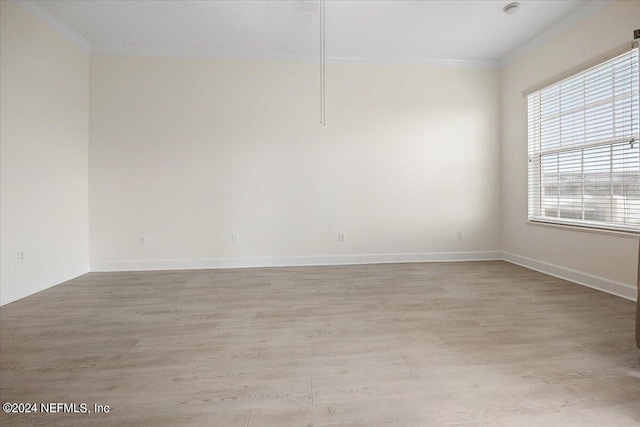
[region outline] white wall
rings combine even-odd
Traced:
[[[501,73],[502,145],[502,218],[502,247],[506,254],[507,259],[606,289],[630,297],[635,297],[638,251],[638,239],[551,228],[538,225],[527,225],[527,123],[526,98],[522,95],[522,91],[592,60],[613,50],[626,46],[630,47],[634,29],[640,25],[640,1],[618,1],[561,34],[537,49],[503,69]]]
[[[319,67],[313,63],[141,57],[93,56],[91,71],[90,192],[91,269],[116,269],[228,265],[217,261],[223,258],[241,259],[235,265],[275,264],[282,257],[331,255],[330,262],[341,262],[347,254],[408,254],[499,251],[500,184],[498,83],[496,70],[333,63],[327,65],[327,126],[319,125]],[[231,233],[240,233],[240,243],[231,244]],[[139,236],[147,236],[148,246],[139,246]],[[338,232],[346,233],[346,242],[338,243]],[[463,240],[456,239],[456,230],[463,231]],[[404,255],[386,260],[407,259]],[[466,256],[484,256],[484,252]]]
[[[81,49],[53,31],[11,2],[0,1],[0,232],[1,236],[0,257],[0,303],[4,304],[88,272],[88,151],[89,55]],[[18,251],[24,251],[24,261],[18,261]]]

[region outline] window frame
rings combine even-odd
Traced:
[[[609,63],[624,55],[635,56],[636,68],[640,60],[637,43],[631,49],[600,61],[586,69],[578,71],[524,94],[527,102],[527,224],[544,225],[568,229],[634,236],[640,235],[640,225],[627,225],[611,220],[586,220],[585,189],[585,150],[609,148],[609,156],[600,154],[597,158],[610,163],[610,191],[604,198],[609,198],[609,219],[614,213],[614,201],[615,197],[612,178],[614,161],[614,150],[622,150],[622,162],[626,165],[624,144],[631,144],[632,149],[640,145],[640,113],[640,96],[639,92],[640,80],[640,70],[631,69],[631,93],[629,103],[632,113],[630,138],[620,138],[602,139],[586,143],[588,132],[584,132],[585,143],[563,143],[562,131],[559,131],[558,147],[544,147],[545,141],[542,135],[542,111],[541,92],[547,90],[552,90],[564,83],[573,84],[581,78],[586,78],[588,72]],[[543,157],[557,155],[558,168],[556,173],[558,180],[562,173],[568,175],[572,173],[581,175],[581,205],[572,209],[580,213],[580,218],[561,217],[562,206],[560,197],[561,185],[557,185],[557,216],[545,215],[545,198],[543,193],[546,183],[543,178]],[[574,163],[578,157],[582,164],[579,174],[565,163],[561,170],[559,157],[567,153]],[[615,107],[612,106],[613,130],[614,135],[617,121],[622,115],[615,112]],[[588,94],[583,92],[583,102],[578,109],[586,113],[589,103],[585,100]],[[532,114],[532,96],[537,96],[539,111]],[[562,117],[576,107],[564,109],[559,105],[557,115]],[[613,78],[616,72],[612,71],[611,85],[613,89],[618,82]],[[636,215],[624,213],[624,222],[629,218],[636,219]],[[610,98],[612,103],[616,103],[615,94]],[[640,175],[640,152],[639,150],[638,171]],[[532,136],[532,132],[540,132],[540,135]],[[589,126],[585,117],[585,128]],[[633,202],[631,210],[636,209]],[[537,121],[532,124],[532,117]],[[602,208],[598,203],[596,209]]]

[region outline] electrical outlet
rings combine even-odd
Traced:
[[[338,233],[338,241],[342,243],[343,242],[345,241],[345,233],[341,232],[342,233]]]
[[[634,30],[634,39],[640,39],[640,29],[636,29],[638,30]]]
[[[463,239],[463,235],[462,231],[460,231],[458,230],[456,234],[457,239]]]
[[[139,238],[139,245],[143,247],[147,246],[147,240],[145,236],[143,236]]]
[[[235,244],[239,243],[239,234],[235,233],[233,233],[231,237],[231,240],[233,244]]]
[[[20,263],[24,262],[25,254],[23,250],[19,250],[18,253],[18,262]]]

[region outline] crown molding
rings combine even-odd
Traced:
[[[462,59],[432,58],[369,58],[340,56],[327,58],[328,61],[341,62],[376,63],[377,64],[402,65],[417,65],[452,68],[474,68],[489,69],[498,68],[500,65],[499,61],[491,59],[486,60],[472,59],[474,60]]]
[[[89,52],[91,46],[89,41],[80,34],[42,7],[34,0],[11,0],[11,1],[30,14],[46,24],[53,30],[57,32],[87,52]]]
[[[257,52],[238,53],[234,52],[226,52],[203,48],[192,48],[161,46],[146,46],[107,44],[92,44],[83,36],[41,6],[34,0],[10,0],[14,3],[86,51],[97,54],[131,56],[231,59],[260,60],[316,61],[318,56],[308,55],[270,55]],[[504,67],[550,40],[556,36],[579,23],[588,17],[614,2],[614,0],[592,0],[584,6],[550,27],[526,43],[499,59],[468,60],[464,59],[430,58],[368,58],[349,56],[332,56],[325,58],[330,62],[347,62],[398,65],[417,65],[452,68],[470,68],[493,69]]]
[[[584,6],[578,9],[565,18],[561,20],[519,47],[502,57],[499,61],[499,66],[504,67],[508,65],[549,41],[561,33],[576,25],[590,16],[601,10],[615,1],[613,0],[592,0]]]
[[[242,53],[229,51],[223,51],[204,48],[192,48],[161,46],[124,45],[116,44],[92,44],[91,49],[92,54],[107,55],[164,57],[195,58],[224,59],[296,61],[304,62],[317,61],[319,56],[304,54],[297,55],[289,54],[266,54],[259,52],[246,52]],[[425,58],[369,58],[350,56],[327,56],[326,61],[339,63],[343,62],[400,65],[418,65],[455,68],[483,68],[487,69],[499,67],[499,60],[472,60]]]

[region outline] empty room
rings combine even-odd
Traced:
[[[0,425],[5,426],[199,426],[245,427],[314,426],[464,426],[469,427],[640,426],[640,308],[638,304],[640,220],[640,1],[306,0],[0,0]]]

